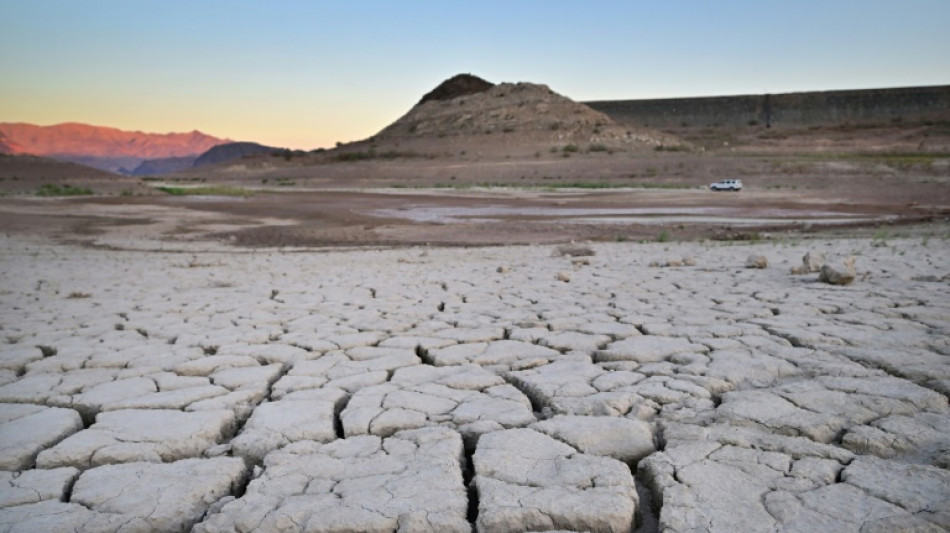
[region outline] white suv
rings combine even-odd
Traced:
[[[742,189],[742,184],[741,180],[737,179],[727,179],[714,183],[710,185],[710,189],[714,191],[738,191]]]

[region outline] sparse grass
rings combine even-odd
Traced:
[[[669,242],[671,240],[671,236],[669,232],[668,231],[664,229],[658,234],[656,238],[656,242],[663,243]]]
[[[880,228],[873,233],[871,244],[872,247],[884,247],[888,246],[887,239],[889,236],[889,232],[884,228]]]
[[[608,152],[609,148],[606,145],[598,143],[594,143],[596,144],[591,144],[588,148],[588,152],[594,153],[595,152]]]
[[[690,184],[674,183],[639,183],[637,184],[633,184],[625,185],[626,187],[650,189],[691,189],[696,187]]]
[[[403,151],[391,150],[380,152],[373,149],[365,151],[348,152],[337,154],[334,159],[339,162],[351,162],[378,159],[386,159],[407,158],[420,157],[420,154],[412,151]]]
[[[929,165],[938,160],[950,159],[950,152],[885,151],[873,152],[816,152],[796,153],[794,158],[821,161],[846,160],[850,161],[880,163],[890,165]]]
[[[71,196],[90,195],[94,194],[91,189],[83,187],[77,187],[67,184],[61,186],[57,184],[43,184],[38,187],[35,194],[42,197]]]
[[[246,197],[251,195],[251,192],[243,188],[227,186],[203,186],[199,187],[157,187],[158,190],[174,196],[235,196]]]
[[[654,150],[660,152],[682,152],[689,151],[688,147],[684,145],[661,145],[663,144],[655,146]]]

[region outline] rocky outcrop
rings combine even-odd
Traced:
[[[471,74],[459,74],[443,82],[430,92],[425,94],[418,104],[423,104],[430,101],[448,100],[452,99],[484,92],[494,87],[494,84]]]

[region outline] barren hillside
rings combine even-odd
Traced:
[[[526,83],[504,83],[493,85],[473,76],[461,75],[448,80],[428,94],[405,115],[370,139],[375,144],[404,143],[417,147],[443,148],[447,145],[468,145],[476,148],[499,149],[514,153],[567,144],[594,145],[613,150],[633,150],[677,143],[675,137],[655,131],[621,126],[605,115],[555,92],[545,85]]]

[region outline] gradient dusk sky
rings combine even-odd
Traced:
[[[0,122],[29,122],[43,125],[76,122],[151,132],[200,130],[215,136],[307,149],[369,137],[405,113],[422,95],[453,74],[469,72],[494,82],[519,81],[542,83],[575,100],[655,98],[950,84],[950,0],[642,1],[354,1],[344,2],[207,0],[0,0]]]

